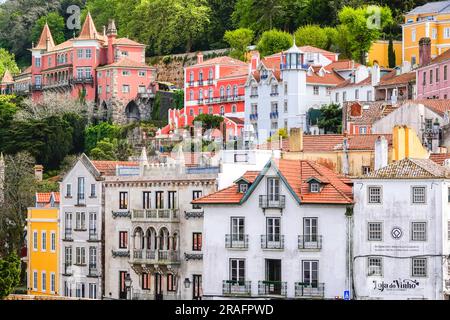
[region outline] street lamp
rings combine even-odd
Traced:
[[[185,278],[184,283],[184,285],[186,289],[190,288],[190,286],[191,282],[189,278]]]
[[[131,273],[127,273],[125,277],[125,286],[127,291],[127,295],[128,295],[128,291],[130,291],[130,298],[129,298],[131,301],[131,292],[132,280],[130,274]]]

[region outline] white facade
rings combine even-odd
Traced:
[[[251,192],[246,201],[241,204],[204,204],[205,215],[204,222],[204,299],[240,298],[260,298],[264,299],[276,297],[289,298],[333,298],[344,295],[349,286],[349,275],[346,268],[349,254],[347,243],[348,229],[345,205],[300,204],[279,176],[274,168],[270,167],[263,175],[258,183],[254,182],[250,187]],[[264,209],[265,197],[269,197],[268,182],[272,178],[279,179],[279,201]],[[310,232],[308,227],[314,224],[317,228]],[[313,238],[308,238],[307,234],[313,234]],[[314,281],[316,285],[311,286]]]
[[[202,281],[203,269],[202,260],[203,210],[190,204],[193,199],[214,192],[216,188],[217,174],[186,174],[181,166],[175,164],[169,165],[147,165],[139,177],[107,177],[105,183],[105,261],[108,271],[105,275],[105,297],[115,299],[136,299],[141,300],[164,299],[198,299],[202,294]],[[125,279],[127,274],[131,276],[132,284],[130,290],[126,286]],[[190,282],[187,289],[185,282]]]
[[[441,300],[448,292],[448,262],[446,258],[449,253],[449,236],[448,232],[450,207],[449,202],[449,180],[437,179],[362,179],[354,180],[354,195],[355,203],[353,221],[353,255],[354,299],[426,299]],[[369,203],[369,188],[381,188],[381,203]],[[412,188],[420,188],[425,191],[425,203],[414,203],[413,192],[423,192]]]
[[[102,229],[102,184],[100,180],[100,174],[84,154],[64,178],[60,185],[60,208],[59,212],[60,218],[60,259],[60,285],[59,292],[66,296],[96,299],[102,299],[102,245],[101,241]]]
[[[332,96],[332,102],[338,104],[342,105],[348,101],[361,101],[368,102],[375,101],[375,85],[379,84],[380,78],[380,71],[378,66],[371,68],[361,65],[351,71],[351,74],[349,74],[349,83],[344,86],[340,86],[333,88],[331,96]],[[372,74],[374,69],[379,74]]]

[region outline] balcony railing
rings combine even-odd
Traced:
[[[89,267],[89,271],[88,276],[93,277],[97,277],[99,276],[99,272],[97,268],[97,265],[95,264],[90,264]]]
[[[258,98],[259,95],[256,93],[252,93],[251,95],[250,93],[250,98]]]
[[[213,83],[213,79],[208,79],[207,82],[208,85],[212,85]]]
[[[43,88],[41,84],[35,84],[31,86],[32,90],[33,91],[41,91]]]
[[[132,221],[163,221],[167,222],[172,221],[179,221],[180,218],[179,213],[179,209],[137,209],[132,211],[132,218],[131,216]]]
[[[275,112],[271,112],[270,115],[270,119],[278,119],[279,116],[278,111],[273,111]]]
[[[235,249],[248,249],[248,234],[226,234],[225,237],[225,246],[226,248]]]
[[[268,249],[283,250],[284,248],[284,235],[275,234],[273,235],[261,235],[261,248],[264,249]]]
[[[450,280],[445,280],[445,289],[450,290]]]
[[[287,284],[286,282],[276,281],[259,281],[258,284],[258,294],[261,296],[275,295],[280,296],[286,296],[287,294]]]
[[[250,114],[250,121],[253,121],[258,120],[258,113],[252,113],[254,114]]]
[[[242,281],[228,280],[224,280],[223,283],[223,295],[228,296],[251,296],[251,281]]]
[[[298,248],[301,250],[321,250],[322,246],[322,236],[320,235],[309,235],[305,236],[303,235],[299,235],[298,238]]]
[[[280,195],[274,194],[276,195],[260,195],[259,198],[259,204],[260,208],[265,209],[284,209],[285,207],[285,197],[284,195]]]
[[[175,292],[171,293],[167,292],[166,294],[157,294],[148,292],[133,292],[132,296],[132,300],[179,300],[182,298]]]
[[[188,84],[189,87],[193,87],[194,85],[194,81],[189,81]]]
[[[86,204],[86,198],[85,194],[77,194],[77,204],[75,205],[80,206],[85,206]]]
[[[63,241],[73,241],[73,237],[72,228],[65,228],[64,236]]]
[[[75,77],[73,80],[74,83],[77,84],[93,84],[93,77],[91,76],[86,76],[82,77]]]
[[[98,233],[96,229],[89,229],[89,240],[92,241],[97,241],[99,240]]]
[[[151,91],[146,91],[144,92],[138,92],[138,97],[141,98],[154,98],[156,94]]]
[[[204,100],[205,99],[198,99],[197,103],[198,101],[198,104],[203,104]]]
[[[198,81],[198,85],[201,86],[203,86],[204,82],[202,78],[201,80]]]
[[[70,86],[71,83],[70,80],[63,80],[59,81],[50,83],[43,84],[43,89],[51,89],[61,87]]]
[[[296,283],[295,284],[295,296],[297,297],[312,298],[324,298],[325,287],[325,283],[317,283],[313,284],[298,282]]]
[[[274,97],[272,96],[277,96],[280,94],[277,92],[271,92],[270,95],[270,96]]]
[[[169,250],[152,250],[134,249],[133,252],[132,260],[136,263],[161,264],[165,264],[180,263],[180,255],[179,251]]]

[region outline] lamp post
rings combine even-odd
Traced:
[[[133,299],[132,298],[131,295],[131,291],[132,281],[131,277],[129,273],[127,273],[125,279],[125,285],[127,292],[127,298],[128,296],[128,292],[130,293],[129,296],[129,300]]]
[[[185,278],[184,283],[184,285],[186,289],[190,288],[190,286],[191,282],[189,278]]]

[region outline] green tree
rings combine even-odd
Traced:
[[[206,47],[213,49],[223,48],[227,45],[223,38],[225,31],[233,29],[233,25],[231,17],[237,0],[229,0],[225,1],[221,0],[208,0],[208,4],[211,10],[210,23],[207,29],[207,39]]]
[[[289,33],[274,29],[274,30],[267,31],[263,33],[257,45],[257,48],[262,56],[265,56],[280,52],[289,48],[292,46],[293,42],[292,36]]]
[[[2,77],[7,69],[12,75],[19,73],[20,71],[15,61],[15,59],[14,54],[9,53],[8,51],[2,48],[0,48],[0,74]]]
[[[352,43],[351,45],[353,58],[363,64],[367,62],[365,56],[370,49],[374,41],[378,40],[380,38],[383,29],[393,24],[392,13],[389,7],[369,6],[356,8],[344,7],[339,13],[339,18],[340,22],[351,30],[351,37]]]
[[[342,125],[342,111],[341,107],[337,104],[324,105],[320,110],[320,114],[318,122],[318,127],[325,130],[325,133],[341,133]]]
[[[201,122],[203,132],[204,131],[211,129],[219,129],[221,125],[221,124],[224,120],[224,118],[220,116],[209,114],[200,114],[194,118],[193,123],[197,122]]]
[[[277,130],[272,136],[267,139],[267,142],[272,142],[281,140],[280,139],[280,138],[284,139],[288,138],[289,135],[288,134],[287,129],[283,128],[281,128]]]
[[[237,59],[244,61],[246,60],[246,54],[248,51],[248,46],[251,45],[254,35],[253,30],[245,28],[241,28],[231,31],[226,31],[225,33],[224,40],[230,45],[231,49],[230,56]]]
[[[31,32],[30,42],[34,42],[36,44],[39,40],[41,34],[44,27],[45,23],[48,23],[50,29],[54,40],[56,44],[61,43],[65,41],[65,33],[64,35],[65,27],[65,22],[63,17],[57,12],[51,12],[46,15],[39,18],[32,29]]]
[[[390,37],[388,47],[388,58],[389,68],[395,68],[396,66],[396,56],[395,51],[393,47],[393,42],[392,37]]]
[[[4,258],[0,258],[0,299],[4,298],[13,292],[14,288],[20,284],[21,265],[20,260],[16,253],[12,253]]]
[[[173,92],[173,96],[174,95],[172,108],[175,109],[183,109],[184,107],[184,90],[176,90]]]
[[[12,96],[0,95],[0,151],[5,151],[5,145],[7,141],[7,133],[10,128],[12,122],[17,111],[17,105],[11,101],[15,98]]]
[[[85,148],[88,153],[94,148],[95,148],[98,142],[106,138],[111,140],[120,136],[121,130],[120,126],[114,125],[106,122],[102,122],[101,124],[88,126],[85,130]]]
[[[340,53],[339,59],[352,59],[353,55],[352,50],[353,50],[352,45],[352,38],[351,33],[349,29],[346,25],[340,25],[336,27],[336,34],[335,34],[333,43],[334,47],[334,51]]]
[[[90,150],[89,154],[91,159],[94,160],[107,160],[112,161],[117,159],[116,155],[114,151],[114,146],[113,142],[109,139],[108,140],[107,138],[100,141],[96,144],[96,147],[91,150]]]
[[[329,46],[329,42],[328,37],[326,30],[318,25],[308,25],[299,27],[295,33],[295,36],[297,45],[302,46],[310,45],[315,47],[325,49]]]

